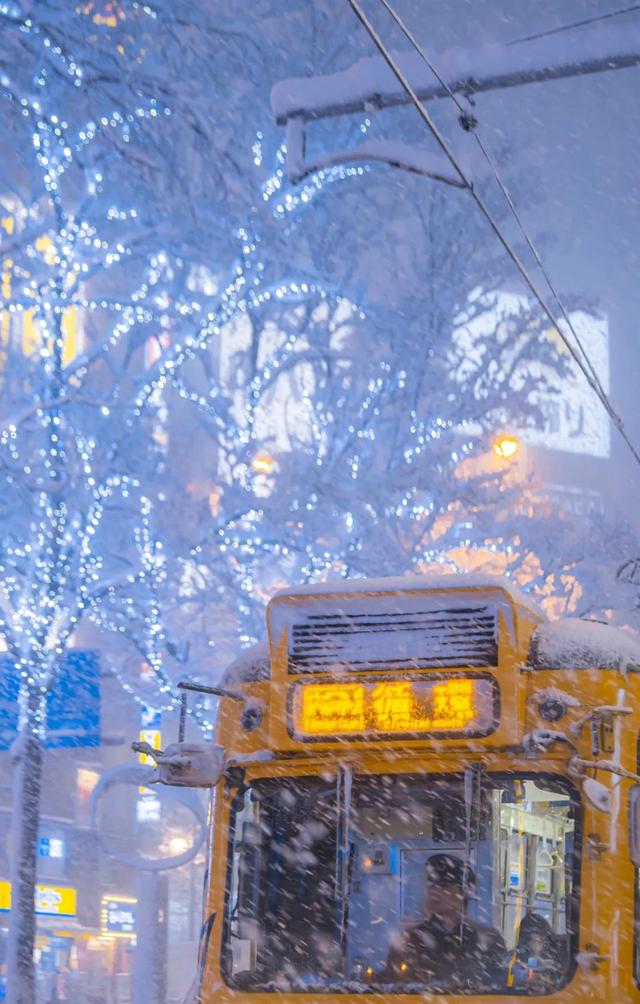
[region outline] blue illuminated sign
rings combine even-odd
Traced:
[[[39,840],[39,854],[41,857],[56,858],[64,858],[64,842],[61,838],[51,837],[41,837]]]
[[[55,685],[46,697],[46,734],[45,747],[50,748],[66,748],[100,746],[100,671],[98,655],[95,651],[71,650],[66,655],[56,679]],[[17,735],[18,719],[19,676],[11,657],[4,656],[0,661],[0,750],[7,750]]]

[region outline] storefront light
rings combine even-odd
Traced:
[[[72,917],[76,916],[77,902],[77,892],[75,888],[38,884],[35,888],[34,912],[38,915]],[[11,884],[5,880],[0,880],[0,910],[7,912],[11,910],[12,902],[11,891]]]
[[[135,938],[137,900],[133,897],[116,894],[110,894],[102,897],[101,920],[101,936],[110,940],[116,938],[123,938],[131,940]]]

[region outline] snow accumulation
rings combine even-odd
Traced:
[[[575,708],[580,706],[580,701],[572,695],[562,689],[555,687],[548,687],[539,691],[532,695],[531,699],[534,703],[541,704],[548,701],[555,701],[567,708],[571,707]]]
[[[474,574],[445,574],[438,575],[339,580],[293,586],[278,592],[275,598],[302,597],[337,597],[357,593],[374,596],[430,590],[459,591],[471,588],[482,588],[503,591],[515,602],[533,610],[543,621],[534,632],[530,645],[528,662],[533,669],[617,669],[623,672],[640,670],[640,637],[607,624],[573,618],[546,623],[532,600],[506,577]],[[226,668],[221,682],[224,687],[270,679],[271,669],[268,641],[265,639],[245,651]],[[553,696],[571,703],[572,699],[563,693],[554,691]],[[544,697],[552,696],[552,691],[544,691]]]
[[[601,669],[605,668],[618,669],[623,672],[634,670],[640,671],[640,638],[615,627],[598,622],[571,618],[540,625],[533,634],[530,646],[529,663],[534,669]]]
[[[226,766],[234,766],[246,763],[265,762],[269,761],[275,758],[275,754],[271,751],[262,749],[247,753],[234,755],[228,762]]]
[[[366,141],[351,149],[328,154],[314,161],[313,166],[314,171],[319,169],[348,161],[377,161],[395,166],[442,181],[451,185],[461,187],[463,183],[452,168],[448,159],[441,154],[424,150],[412,144],[393,140],[378,139]]]
[[[473,48],[454,47],[440,53],[428,52],[442,77],[454,91],[473,92],[539,80],[638,64],[640,60],[640,41],[636,33],[618,25],[597,26],[576,32],[513,44],[489,44]],[[385,106],[400,103],[405,99],[404,90],[381,56],[363,58],[344,71],[329,75],[304,78],[291,78],[276,83],[271,92],[272,110],[279,125],[294,116],[309,118],[320,115],[356,112],[373,105]],[[417,52],[395,52],[394,57],[414,89],[424,100],[445,96],[445,92]]]
[[[256,682],[269,679],[271,671],[268,642],[263,640],[245,650],[241,655],[228,666],[223,675],[221,685],[228,686],[251,682]]]
[[[396,576],[395,577],[339,579],[322,582],[291,586],[277,592],[275,598],[291,596],[339,596],[350,593],[376,594],[412,591],[443,590],[459,591],[471,588],[483,588],[497,590],[507,593],[515,602],[533,610],[543,620],[543,615],[539,612],[533,599],[522,591],[508,577],[473,573],[450,573],[446,574]]]

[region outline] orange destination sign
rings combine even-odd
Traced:
[[[294,735],[302,739],[353,738],[369,738],[399,736],[410,737],[433,734],[487,735],[495,726],[496,683],[490,676],[450,676],[445,678],[409,680],[364,680],[343,682],[313,683],[298,682],[293,688],[292,710]]]

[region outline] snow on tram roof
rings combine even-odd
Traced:
[[[274,599],[297,596],[338,595],[350,593],[374,594],[421,590],[452,590],[488,588],[500,590],[507,593],[514,601],[534,611],[542,618],[534,599],[525,593],[508,578],[504,576],[472,573],[446,573],[442,574],[414,575],[374,578],[358,578],[335,580],[291,586],[276,592]]]
[[[379,594],[424,590],[459,590],[473,588],[488,588],[505,592],[516,602],[538,613],[535,603],[506,577],[461,573],[431,575],[413,575],[370,579],[362,578],[330,581],[291,586],[276,592],[274,599],[298,596],[339,596],[350,593]],[[222,679],[222,685],[232,686],[242,683],[268,679],[270,674],[270,657],[268,643],[266,639],[246,649],[225,670]]]
[[[640,638],[621,629],[602,622],[570,618],[541,624],[535,631],[531,639],[528,664],[535,669],[617,669],[624,673],[630,670],[640,671]]]
[[[569,618],[550,622],[546,620],[535,629],[531,639],[528,662],[533,669],[597,669],[610,668],[626,672],[631,670],[640,671],[640,638],[614,626],[596,621]],[[348,579],[292,586],[276,593],[275,598],[302,596],[338,596],[349,593],[380,594],[414,590],[452,590],[464,588],[488,588],[503,590],[516,602],[538,613],[535,603],[506,577],[454,573],[441,575]],[[267,640],[263,640],[247,649],[226,668],[222,680],[222,685],[234,685],[268,679],[270,675],[270,654]]]

